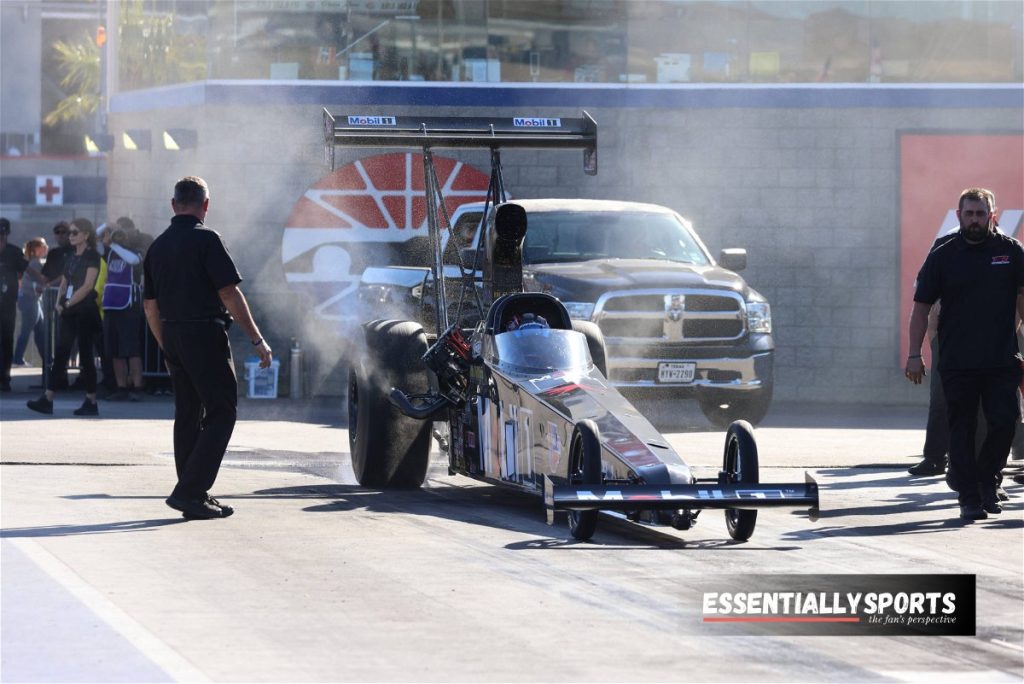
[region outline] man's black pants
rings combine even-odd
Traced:
[[[6,300],[0,306],[0,383],[7,384],[11,381],[11,369],[13,358],[15,328],[17,309],[13,300],[9,304]]]
[[[1017,391],[1021,376],[1020,366],[1002,368],[962,370],[956,369],[942,369],[941,377],[947,408],[950,432],[950,476],[957,488],[961,505],[978,503],[981,498],[990,499],[994,497],[995,488],[1011,447],[1019,414]],[[987,434],[975,459],[975,436],[977,428],[979,400],[985,417]]]
[[[236,421],[237,411],[237,383],[226,330],[219,322],[163,322],[163,348],[175,395],[174,451],[178,481],[172,495],[184,499],[200,499],[207,495],[215,481]]]

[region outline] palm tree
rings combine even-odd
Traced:
[[[145,13],[143,0],[130,0],[120,3],[118,59],[120,82],[123,89],[128,90],[200,79],[206,75],[205,50],[205,37],[181,36],[174,31],[174,17],[170,14]],[[50,126],[86,119],[95,114],[100,101],[99,87],[101,63],[99,47],[92,37],[86,33],[81,41],[68,43],[58,41],[53,45],[63,77],[60,84],[67,94],[44,119],[45,125]]]
[[[87,33],[83,41],[73,42],[56,41],[53,46],[56,53],[60,69],[64,74],[60,84],[67,94],[43,120],[48,127],[84,119],[95,114],[99,102],[100,60],[99,48]]]

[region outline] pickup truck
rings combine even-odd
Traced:
[[[736,419],[758,424],[765,416],[772,401],[774,346],[769,302],[735,273],[747,267],[745,249],[722,249],[716,263],[688,221],[667,207],[634,202],[574,199],[513,200],[525,209],[529,227],[522,250],[524,290],[552,294],[564,303],[572,318],[596,323],[605,337],[607,378],[614,387],[695,399],[713,426],[724,428]],[[456,249],[463,251],[463,264],[473,264],[479,241],[484,203],[461,204],[450,217],[454,242],[446,245],[446,277],[458,277]],[[402,287],[406,306],[425,299],[422,272],[413,267],[401,277],[401,269],[367,269],[361,287],[364,293]]]

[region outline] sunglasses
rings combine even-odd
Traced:
[[[57,235],[59,236],[68,234],[68,230],[55,230],[53,235]]]
[[[68,232],[69,235],[76,236],[80,234],[80,231],[78,230],[72,230]]]

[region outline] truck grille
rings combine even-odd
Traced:
[[[594,318],[607,339],[624,341],[634,340],[711,342],[736,340],[745,334],[745,307],[741,296],[734,293],[686,290],[682,291],[636,291],[608,293],[597,302]]]

